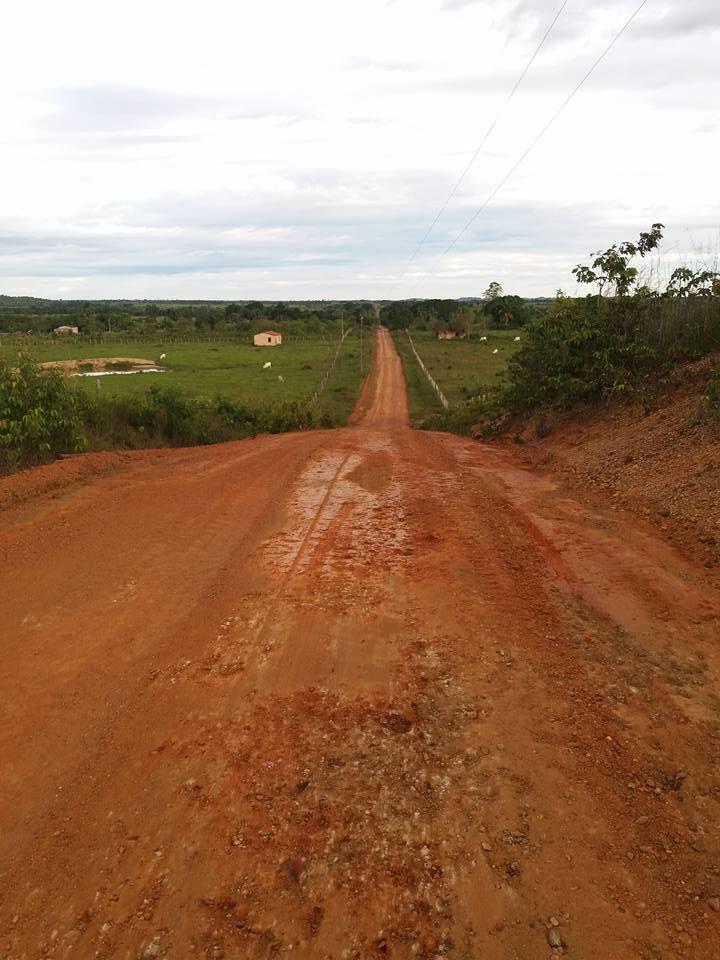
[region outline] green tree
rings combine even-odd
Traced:
[[[7,469],[35,464],[63,453],[80,451],[85,446],[76,397],[58,370],[42,370],[26,355],[21,354],[13,361],[0,360],[0,468]]]
[[[500,283],[496,281],[492,281],[489,285],[484,294],[484,300],[492,301],[503,296],[503,289]]]
[[[631,261],[638,256],[642,258],[658,246],[663,236],[664,225],[656,222],[648,232],[641,233],[637,243],[627,242],[612,246],[605,251],[592,254],[595,258],[590,266],[578,265],[572,271],[579,283],[586,284],[597,284],[599,297],[603,296],[606,288],[616,297],[626,297],[638,282],[638,269],[630,265]]]
[[[528,309],[526,303],[521,297],[513,295],[497,297],[485,304],[484,312],[490,319],[492,327],[501,327],[519,326],[524,325],[528,318]]]

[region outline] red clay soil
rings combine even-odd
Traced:
[[[450,436],[410,431],[399,359],[386,332],[379,333],[374,393],[351,428],[250,440],[211,448],[76,458],[0,482],[0,684],[0,956],[7,958],[321,958],[456,958],[462,960],[534,960],[560,956],[609,960],[720,957],[720,594],[702,565],[688,562],[654,529],[587,506],[550,478],[527,469],[509,452]]]
[[[617,404],[589,410],[582,416],[576,413],[541,419],[542,440],[537,437],[537,422],[524,431],[524,438],[529,444],[523,455],[528,465],[545,466],[586,497],[592,491],[617,509],[627,509],[652,522],[682,548],[684,553],[703,562],[708,569],[720,568],[720,418],[711,414],[704,397],[710,376],[720,376],[720,354],[677,369],[667,386],[649,408],[639,404]]]

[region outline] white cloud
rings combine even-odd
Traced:
[[[552,293],[589,250],[636,233],[659,218],[673,228],[669,242],[680,252],[715,237],[720,219],[714,184],[720,133],[716,52],[720,7],[714,0],[649,3],[596,73],[449,258],[436,257],[520,155],[637,4],[637,0],[572,0],[465,182],[400,287],[397,278],[560,5],[542,0],[364,0],[363,4],[339,4],[334,0],[271,0],[251,7],[226,0],[127,2],[111,7],[86,0],[40,1],[4,13],[5,47],[0,65],[3,177],[0,183],[0,292],[51,293],[69,285],[80,295],[259,296],[281,288],[286,296],[473,294],[487,286],[488,274],[501,271],[505,287],[527,293]]]

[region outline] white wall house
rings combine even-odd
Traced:
[[[265,331],[254,335],[254,345],[259,346],[274,346],[282,344],[282,334],[274,331]]]

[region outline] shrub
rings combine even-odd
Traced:
[[[562,296],[557,298],[544,316],[530,323],[526,329],[522,348],[510,359],[504,397],[505,407],[516,414],[538,409],[561,408],[580,403],[594,403],[612,396],[631,394],[641,399],[652,393],[653,385],[676,364],[697,359],[720,347],[720,302],[716,299],[696,299],[674,300],[633,297],[605,300],[593,297],[577,300]]]
[[[60,371],[41,369],[26,355],[21,354],[12,362],[0,360],[0,469],[5,470],[36,464],[64,453],[81,451],[86,446],[75,393],[69,388]]]
[[[254,436],[260,433],[276,433],[327,425],[324,416],[308,403],[294,402],[260,406],[242,403],[226,397],[206,398],[190,397],[175,389],[153,386],[146,393],[124,397],[95,397],[84,393],[78,398],[82,419],[95,449],[201,445]]]

